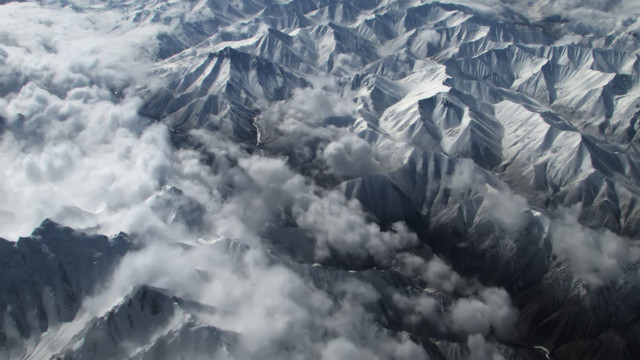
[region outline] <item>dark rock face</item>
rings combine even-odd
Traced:
[[[70,322],[75,318],[84,297],[92,293],[110,274],[121,258],[131,249],[132,243],[125,233],[121,233],[111,238],[105,236],[86,234],[57,224],[50,220],[46,220],[28,237],[21,238],[15,243],[0,238],[0,265],[2,269],[0,273],[0,347],[10,347],[17,339],[11,337],[8,331],[22,338],[37,337],[41,333],[46,331],[51,323]]]

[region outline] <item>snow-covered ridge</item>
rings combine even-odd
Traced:
[[[0,160],[7,170],[0,178],[16,189],[0,189],[0,227],[51,211],[50,217],[101,233],[121,226],[140,242],[136,252],[125,233],[111,238],[74,231],[48,220],[16,243],[0,240],[0,258],[8,268],[0,285],[0,348],[11,357],[115,358],[286,358],[396,358],[475,359],[598,358],[598,354],[632,353],[637,339],[640,208],[640,162],[638,124],[640,113],[640,25],[634,4],[590,1],[573,11],[565,1],[531,4],[515,1],[441,3],[409,0],[285,0],[56,1],[4,4],[7,22],[17,29],[20,11],[33,14],[36,33],[23,36],[8,28],[0,38],[0,110]],[[93,315],[79,310],[96,302],[95,290],[103,290],[109,309]]]
[[[3,320],[0,330],[0,337],[3,349],[21,348],[23,339],[36,339],[53,325],[73,321],[81,306],[83,299],[99,288],[111,273],[120,260],[133,245],[125,233],[109,238],[103,236],[86,234],[57,224],[46,219],[29,237],[20,238],[16,244],[0,238],[0,255],[3,266],[0,296],[0,315]]]

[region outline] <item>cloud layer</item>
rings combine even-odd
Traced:
[[[251,155],[230,140],[204,130],[192,133],[216,156],[212,164],[205,165],[197,151],[173,148],[168,127],[137,115],[143,101],[136,92],[139,86],[153,89],[161,84],[145,75],[154,63],[146,49],[166,27],[154,24],[131,28],[119,11],[76,11],[70,7],[48,7],[31,3],[4,4],[0,20],[5,25],[0,36],[1,85],[0,115],[7,120],[0,144],[2,236],[15,240],[48,216],[67,225],[109,233],[122,230],[136,235],[145,247],[125,258],[108,286],[85,304],[84,312],[93,316],[101,315],[136,285],[146,284],[170,289],[176,293],[223,310],[211,320],[216,326],[243,334],[237,349],[239,358],[327,358],[425,358],[424,350],[407,336],[381,332],[363,307],[378,296],[374,289],[345,286],[339,298],[332,298],[283,264],[276,264],[263,252],[261,240],[266,230],[290,219],[316,236],[316,257],[320,262],[332,252],[387,264],[395,250],[416,244],[417,238],[402,223],[385,232],[367,218],[357,202],[346,200],[341,193],[321,189],[290,169],[284,159]],[[309,113],[295,114],[295,103],[280,111],[292,118],[291,122],[279,121],[279,126],[301,128],[296,119],[308,119],[307,133],[323,125],[327,117],[345,115],[346,110],[325,111],[333,103],[320,94],[312,103],[318,108],[297,107]],[[232,256],[215,245],[230,240],[246,251]],[[331,168],[343,166],[335,153],[328,156]],[[190,244],[192,251],[171,245],[176,242]],[[343,145],[355,139],[340,140]],[[205,273],[207,281],[199,281]]]
[[[98,316],[107,311],[135,286],[145,284],[160,287],[217,309],[208,321],[219,328],[240,334],[236,350],[238,358],[363,359],[427,358],[426,348],[406,332],[389,330],[382,326],[395,320],[408,330],[452,338],[470,351],[470,359],[498,359],[502,357],[490,341],[511,339],[519,314],[506,290],[460,275],[447,260],[435,255],[403,221],[381,227],[358,200],[347,198],[333,183],[392,171],[403,165],[405,144],[390,145],[390,135],[381,131],[373,142],[349,87],[331,79],[312,79],[312,88],[294,90],[291,98],[267,104],[257,100],[262,112],[253,119],[259,136],[255,149],[236,143],[220,132],[197,128],[186,134],[198,148],[177,148],[167,125],[140,115],[144,94],[169,85],[152,75],[159,36],[177,26],[177,22],[131,22],[136,6],[111,9],[100,2],[89,1],[70,6],[32,2],[3,4],[0,13],[0,192],[0,235],[15,241],[46,218],[92,232],[115,233],[121,230],[133,234],[141,249],[128,255],[103,290],[84,303],[85,316]],[[576,279],[595,288],[616,282],[629,264],[637,262],[640,253],[631,241],[606,230],[594,230],[581,225],[572,210],[558,210],[558,214],[535,212],[526,199],[506,188],[486,184],[485,171],[466,158],[444,180],[452,199],[467,199],[470,195],[482,197],[477,208],[463,209],[497,224],[500,232],[519,237],[534,217],[544,224],[555,256],[569,261],[569,269]],[[506,6],[541,20],[562,12],[575,36],[561,41],[579,41],[621,28],[636,29],[627,16],[640,10],[633,1],[566,1],[536,4],[507,1],[457,1],[491,14]],[[293,252],[312,249],[310,258],[297,263],[273,250],[284,243],[284,230],[296,229],[285,245]],[[339,53],[334,74],[357,67],[358,60]],[[169,3],[171,11],[191,19],[206,2],[198,2],[193,9]],[[380,308],[403,315],[390,320],[369,310]],[[417,41],[427,43],[439,36],[436,31],[423,31]],[[390,296],[380,288],[397,286],[399,290]],[[501,243],[492,251],[517,245]]]

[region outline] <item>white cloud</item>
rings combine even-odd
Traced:
[[[338,291],[333,297],[314,287],[308,278],[272,261],[262,251],[240,246],[231,248],[225,239],[213,243],[196,245],[190,250],[164,244],[155,244],[126,256],[106,289],[85,303],[84,310],[96,315],[110,309],[133,285],[141,283],[168,289],[180,296],[196,300],[214,307],[217,312],[202,320],[218,328],[239,333],[239,341],[233,351],[237,358],[291,358],[298,359],[338,357],[348,354],[358,357],[374,354],[380,359],[405,358],[426,358],[423,349],[404,335],[394,335],[377,327],[364,307],[378,299],[379,295],[371,285],[352,280],[336,283]]]
[[[402,253],[396,256],[395,264],[399,270],[408,275],[414,277],[421,279],[426,282],[427,286],[447,294],[452,294],[456,293],[463,294],[470,294],[478,290],[482,285],[462,277],[457,273],[446,263],[441,259],[435,256],[430,259],[426,260],[416,255],[406,253]]]
[[[600,229],[596,230],[588,228],[578,222],[578,207],[570,209],[560,209],[559,217],[552,222],[551,229],[551,237],[554,253],[569,261],[569,266],[574,276],[589,285],[597,287],[614,283],[622,279],[623,270],[625,266],[640,259],[640,249],[628,239],[619,236],[607,229]]]
[[[493,218],[497,220],[499,224],[508,230],[516,230],[521,229],[527,223],[527,214],[531,211],[528,201],[521,196],[514,193],[509,189],[502,191],[488,193],[488,206]]]
[[[29,232],[48,216],[75,227],[100,226],[102,232],[128,231],[143,234],[148,246],[128,256],[117,270],[109,288],[86,304],[86,310],[98,314],[111,306],[134,285],[148,284],[172,289],[179,294],[225,310],[216,315],[215,325],[242,333],[242,351],[249,357],[279,357],[284,349],[303,358],[424,358],[424,351],[407,336],[382,333],[363,307],[380,299],[373,287],[353,282],[343,283],[336,299],[310,285],[308,279],[281,265],[276,265],[260,249],[265,230],[281,221],[293,222],[316,239],[316,258],[326,261],[331,255],[356,263],[367,261],[388,265],[394,261],[402,271],[447,294],[463,295],[440,315],[435,298],[394,296],[395,304],[409,313],[408,321],[415,324],[424,319],[445,323],[453,330],[468,337],[468,348],[487,359],[496,359],[481,335],[509,336],[518,314],[504,289],[485,288],[457,274],[450,266],[437,257],[427,261],[412,255],[395,255],[402,250],[419,244],[416,235],[400,222],[385,231],[369,219],[359,202],[346,199],[340,192],[321,189],[288,166],[286,160],[249,154],[220,135],[201,130],[189,134],[201,140],[215,156],[212,167],[203,165],[197,152],[172,148],[167,127],[137,115],[143,100],[136,93],[138,85],[157,86],[157,80],[146,78],[153,61],[147,57],[158,33],[167,29],[160,25],[129,26],[119,11],[77,12],[70,8],[43,7],[34,3],[3,4],[0,14],[0,116],[7,118],[7,130],[0,140],[0,220],[2,235],[14,239]],[[360,176],[379,171],[388,161],[386,152],[337,126],[325,126],[328,117],[353,117],[357,110],[349,99],[323,90],[321,84],[313,89],[299,90],[290,101],[274,104],[261,115],[265,143],[284,134],[314,161],[319,156],[335,175]],[[595,231],[579,226],[574,216],[555,223],[552,234],[555,253],[571,260],[571,269],[580,279],[595,285],[616,280],[625,264],[638,258],[638,252],[625,240],[605,230]],[[508,191],[488,195],[488,208],[506,229],[519,229],[529,208],[526,200]],[[177,215],[172,203],[157,200],[164,186],[174,186],[184,192],[184,199],[193,199],[202,206],[202,227],[192,227]],[[561,11],[577,6],[587,10],[569,13],[576,22],[584,15],[611,11],[601,27],[605,28],[625,10],[637,9],[631,2],[621,2],[610,8],[594,2],[562,2],[549,5],[541,11]],[[164,244],[176,239],[194,244],[199,237],[206,242],[219,236],[237,239],[255,248],[235,257],[216,252],[214,244],[197,245],[196,252]],[[458,167],[449,185],[455,192],[482,190],[486,183],[469,160]],[[209,275],[207,282],[197,281],[203,272]],[[433,33],[424,31],[425,41],[431,41]],[[318,140],[317,149],[307,145]]]
[[[312,88],[296,89],[292,98],[286,101],[273,104],[261,114],[260,121],[267,130],[276,128],[286,134],[309,135],[316,137],[327,137],[334,134],[333,130],[325,127],[324,120],[330,117],[352,116],[355,112],[355,105],[346,98],[330,91],[325,91],[322,87],[332,86],[329,80],[323,79],[318,79]]]
[[[410,324],[415,325],[426,322],[444,332],[451,331],[458,336],[477,335],[486,336],[493,333],[502,339],[510,339],[513,335],[513,330],[518,317],[518,310],[512,305],[510,296],[503,288],[485,287],[477,281],[462,277],[440,259],[436,257],[426,260],[413,254],[398,254],[395,265],[403,273],[423,280],[428,288],[426,292],[411,296],[395,294],[393,298],[395,304],[406,314],[404,320]],[[442,304],[437,298],[439,293],[451,296],[452,300],[451,304]]]
[[[408,230],[404,223],[395,223],[389,231],[382,231],[377,224],[367,221],[360,203],[356,200],[348,200],[340,193],[332,191],[303,207],[294,207],[294,215],[299,225],[312,231],[317,241],[316,256],[324,261],[332,255],[342,255],[348,257],[352,257],[352,261],[365,260],[370,257],[375,260],[384,263],[390,263],[394,253],[400,250],[417,244],[417,236]]]
[[[309,280],[281,265],[275,265],[260,249],[262,232],[287,216],[287,209],[295,208],[294,221],[317,237],[319,254],[332,249],[340,253],[386,261],[400,247],[412,244],[417,240],[401,223],[385,233],[367,219],[359,204],[335,192],[323,192],[287,166],[285,160],[250,155],[229,140],[203,130],[190,134],[202,141],[215,156],[211,168],[201,163],[195,151],[173,149],[166,126],[141,118],[136,112],[143,102],[136,93],[136,85],[157,86],[145,76],[153,62],[136,49],[153,39],[162,27],[127,28],[119,12],[76,12],[69,8],[43,8],[34,4],[9,4],[0,15],[6,30],[0,37],[3,66],[0,75],[6,84],[17,84],[0,103],[0,114],[8,119],[8,130],[0,142],[1,177],[4,190],[0,195],[0,208],[13,218],[1,231],[13,239],[26,233],[47,216],[75,227],[101,226],[99,231],[110,233],[122,230],[141,234],[147,246],[128,255],[116,271],[109,286],[85,304],[85,310],[95,316],[105,312],[135,285],[146,284],[164,288],[223,310],[211,320],[214,326],[241,333],[238,355],[245,358],[300,358],[337,357],[357,351],[355,356],[402,357],[425,357],[423,350],[405,335],[382,334],[362,306],[379,296],[369,285],[349,283],[342,287],[341,298],[334,299],[311,285]],[[327,116],[351,116],[352,104],[319,89],[303,92],[263,114],[278,131],[330,139],[339,129],[323,129]],[[177,215],[175,204],[189,203],[190,198],[201,204],[203,227],[192,227]],[[219,236],[239,239],[255,248],[239,254],[224,254],[207,242]],[[184,198],[161,200],[165,186],[174,186],[183,192]],[[177,240],[197,246],[192,252],[170,245]]]
[[[328,144],[323,151],[323,156],[329,167],[330,171],[338,175],[352,176],[357,177],[368,175],[379,171],[381,166],[379,158],[381,157],[378,150],[364,140],[354,135],[345,135],[339,139]]]
[[[413,326],[418,325],[422,322],[427,322],[432,325],[442,322],[438,315],[439,305],[438,301],[434,297],[428,296],[407,297],[396,293],[393,297],[394,304],[406,314],[404,320]]]
[[[0,207],[14,219],[3,228],[3,235],[13,239],[28,232],[46,217],[53,217],[64,212],[71,225],[88,226],[109,222],[113,215],[127,208],[132,209],[166,182],[172,161],[166,130],[163,126],[149,126],[149,121],[138,117],[137,110],[143,101],[135,95],[132,87],[145,82],[145,70],[151,63],[139,49],[146,44],[153,44],[155,35],[163,27],[154,25],[131,28],[113,26],[121,21],[118,12],[77,12],[70,8],[45,7],[32,3],[11,3],[3,5],[0,21],[4,26],[0,36],[0,49],[3,54],[0,78],[6,95],[0,105],[0,111],[7,120],[7,129],[0,143],[3,185],[13,191],[0,193]],[[75,208],[86,215],[76,223],[69,217],[69,208]]]
[[[492,288],[485,288],[475,297],[458,299],[450,310],[451,322],[453,329],[464,334],[480,334],[484,336],[489,334],[493,331],[502,338],[509,338],[513,336],[513,328],[517,319],[518,311],[512,307],[510,296],[504,289]]]
[[[640,12],[640,3],[634,0],[546,0],[534,2],[519,0],[457,0],[453,2],[465,5],[485,13],[499,15],[502,9],[508,8],[525,15],[535,20],[541,20],[553,16],[560,16],[569,21],[568,28],[572,31],[576,31],[583,34],[595,34],[600,37],[610,32],[619,29],[627,19],[635,19]]]
[[[467,347],[469,351],[468,360],[504,360],[504,357],[497,350],[494,345],[488,344],[482,335],[478,334],[469,335],[467,339]]]
[[[324,359],[331,360],[352,359],[357,360],[378,359],[380,358],[367,349],[362,349],[345,339],[340,338],[340,339],[331,340],[323,351],[321,357]]]

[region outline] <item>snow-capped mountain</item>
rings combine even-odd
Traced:
[[[502,1],[335,0],[77,1],[0,2],[0,230],[0,278],[0,357],[30,359],[347,359],[634,359],[640,357],[640,246],[640,137],[640,6],[633,1],[548,2]]]

